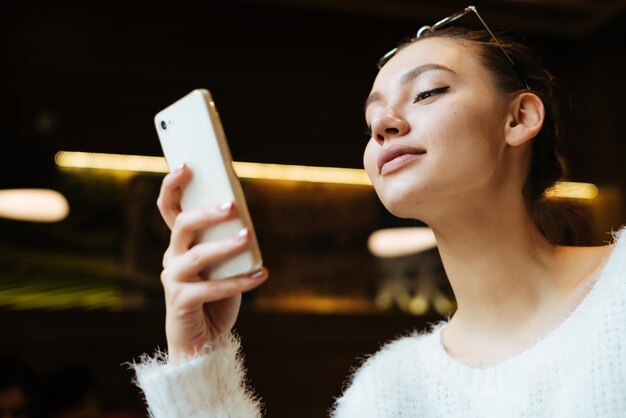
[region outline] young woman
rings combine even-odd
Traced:
[[[460,14],[420,31],[417,38],[386,55],[366,103],[365,119],[373,132],[364,153],[364,166],[380,199],[390,212],[400,217],[420,219],[433,228],[443,263],[459,307],[451,320],[437,324],[428,333],[409,336],[390,343],[363,364],[331,412],[335,417],[626,417],[626,239],[616,234],[614,244],[596,247],[576,247],[559,245],[567,230],[558,225],[559,217],[552,215],[542,193],[564,175],[562,162],[556,148],[558,135],[552,78],[528,49],[511,41],[499,43],[485,25],[484,31],[439,28]],[[209,282],[200,280],[198,272],[232,256],[247,246],[247,230],[226,242],[192,245],[197,231],[235,216],[236,209],[229,203],[202,211],[180,213],[180,194],[191,173],[184,165],[164,178],[158,206],[173,235],[164,257],[162,279],[166,296],[169,358],[146,360],[135,368],[153,417],[251,417],[260,415],[257,399],[246,390],[237,339],[231,335],[243,293],[260,285],[269,277],[266,269],[249,276]]]

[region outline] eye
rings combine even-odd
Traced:
[[[449,86],[445,86],[438,88],[434,89],[425,91],[418,93],[414,99],[413,103],[416,103],[426,99],[432,96],[437,94],[442,93],[449,89]]]

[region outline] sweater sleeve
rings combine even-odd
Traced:
[[[260,404],[259,400],[246,386],[245,373],[240,352],[240,343],[237,337],[231,334],[227,334],[208,345],[199,353],[173,365],[167,365],[167,354],[158,352],[152,357],[144,355],[140,362],[131,365],[136,374],[135,383],[143,390],[151,418],[225,418],[229,417],[256,418],[261,417]]]

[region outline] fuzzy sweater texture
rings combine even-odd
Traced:
[[[440,335],[447,322],[436,323],[427,333],[414,333],[387,344],[378,352],[368,358],[352,377],[349,385],[330,412],[333,418],[440,417],[452,418],[493,417],[573,417],[626,418],[626,239],[623,227],[614,237],[613,249],[578,307],[560,322],[559,326],[521,353],[492,367],[476,368],[465,365],[452,358],[442,345]],[[262,415],[259,401],[247,387],[240,355],[239,341],[229,334],[208,346],[200,353],[172,366],[168,366],[166,356],[161,353],[134,365],[137,384],[144,392],[152,418],[258,417]]]

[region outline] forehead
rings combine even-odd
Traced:
[[[462,41],[441,37],[435,37],[418,41],[403,48],[385,64],[378,74],[373,86],[373,90],[381,89],[385,86],[399,81],[406,72],[418,66],[426,64],[433,64],[444,65],[460,75],[470,75],[481,70],[478,60],[477,51]]]

